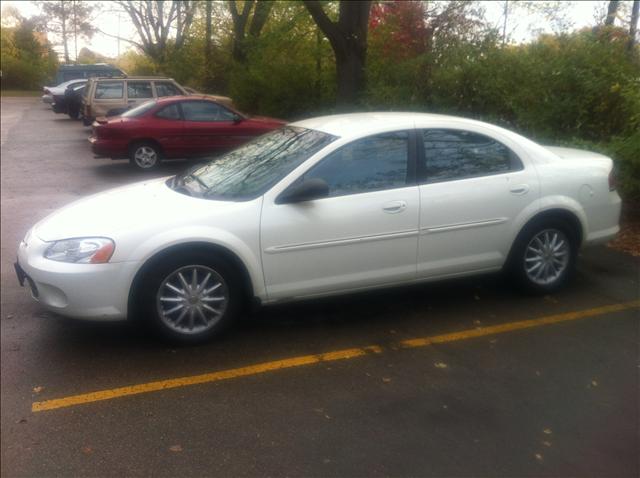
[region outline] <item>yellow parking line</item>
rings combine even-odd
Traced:
[[[377,344],[364,347],[341,350],[319,354],[302,356],[198,375],[158,381],[76,395],[32,403],[32,412],[39,412],[128,396],[205,383],[210,383],[240,377],[256,375],[274,371],[327,362],[350,359],[370,354],[379,354],[383,352],[383,348]],[[435,336],[403,340],[397,344],[403,348],[421,347],[439,343],[444,343],[503,333],[597,316],[629,309],[640,307],[640,300],[610,305],[585,310],[571,312],[504,324],[467,330]]]

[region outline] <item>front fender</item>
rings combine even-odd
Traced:
[[[237,256],[247,269],[255,295],[260,298],[265,298],[265,289],[260,258],[256,253],[260,249],[256,245],[253,249],[245,241],[225,230],[204,226],[191,226],[171,230],[154,235],[138,245],[133,250],[129,259],[139,263],[138,270],[151,258],[165,249],[183,244],[198,243],[205,243],[224,248]]]

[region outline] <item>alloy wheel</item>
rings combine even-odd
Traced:
[[[525,249],[524,262],[524,266],[526,274],[529,280],[538,285],[544,286],[552,284],[559,279],[568,267],[571,253],[569,240],[563,232],[557,229],[545,229],[535,235],[531,240]]]
[[[143,169],[147,169],[151,168],[157,164],[158,160],[158,155],[154,148],[146,145],[137,147],[134,154],[135,164],[139,167]]]
[[[221,320],[225,313],[229,300],[229,293],[226,283],[221,275],[211,268],[200,265],[188,265],[180,268],[168,275],[161,283],[156,296],[156,304],[158,316],[167,327],[173,331],[183,334],[199,334],[212,328]]]

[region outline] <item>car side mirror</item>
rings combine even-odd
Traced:
[[[238,124],[242,122],[244,118],[241,116],[237,114],[234,114],[233,118],[233,122],[234,124]]]
[[[329,197],[329,186],[325,180],[318,178],[311,179],[305,180],[299,184],[291,186],[278,196],[276,200],[276,204],[291,204]]]

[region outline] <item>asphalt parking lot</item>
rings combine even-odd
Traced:
[[[18,284],[12,266],[19,241],[31,225],[53,210],[82,196],[149,177],[131,170],[125,162],[92,158],[87,141],[89,130],[61,115],[54,115],[36,98],[2,98],[1,203],[1,468],[2,476],[611,476],[639,476],[639,260],[603,247],[582,251],[576,280],[561,294],[533,298],[516,293],[501,277],[491,276],[320,301],[265,308],[250,315],[218,341],[197,347],[171,348],[127,324],[97,324],[58,319],[41,310]],[[171,175],[188,165],[180,161],[162,166],[155,176]]]

